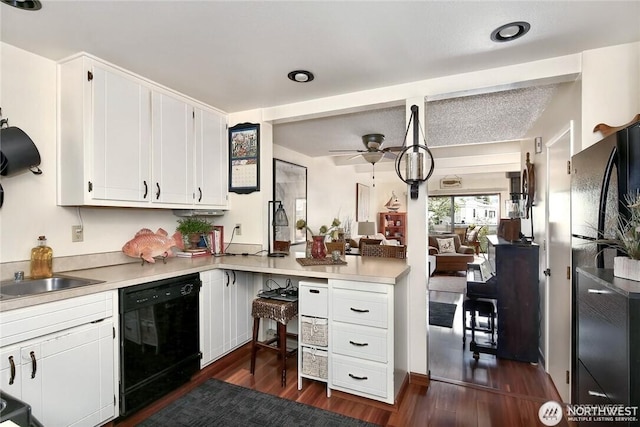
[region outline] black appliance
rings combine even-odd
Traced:
[[[190,380],[191,376],[199,370],[201,355],[199,348],[199,294],[201,282],[197,273],[119,289],[120,341],[120,414],[126,416],[164,395]]]
[[[26,403],[10,395],[0,391],[0,423],[4,423],[6,421],[11,421],[15,424],[21,427],[42,427],[42,425],[32,414],[31,407]]]
[[[618,213],[624,216],[629,216],[625,204],[625,196],[631,192],[637,191],[640,187],[640,121],[607,137],[573,156],[571,162],[573,172],[571,182],[571,196],[572,260],[573,268],[582,267],[613,268],[613,259],[617,251],[597,243],[596,239],[615,238],[615,231],[618,226]]]

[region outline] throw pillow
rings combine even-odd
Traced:
[[[440,253],[454,253],[456,252],[454,244],[454,239],[452,238],[446,238],[442,239],[437,237],[437,241]]]

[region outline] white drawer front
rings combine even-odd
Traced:
[[[333,386],[344,388],[387,399],[388,368],[386,364],[374,362],[365,361],[344,356],[333,354],[331,359],[332,373],[332,377],[331,381]]]
[[[311,286],[301,282],[299,285],[299,313],[306,315],[306,316],[321,317],[328,318],[328,288],[326,286]]]
[[[376,327],[383,328],[387,328],[388,320],[388,296],[385,294],[374,293],[341,289],[333,289],[332,294],[333,320],[337,321]]]
[[[365,359],[385,363],[387,362],[387,330],[350,324],[340,323],[337,322],[333,324],[331,341],[333,352],[341,354]]]

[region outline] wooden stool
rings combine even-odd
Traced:
[[[298,301],[282,301],[264,298],[255,298],[252,304],[252,315],[254,319],[253,330],[251,365],[250,371],[252,375],[255,373],[255,367],[256,355],[259,348],[262,348],[278,352],[281,362],[281,384],[283,388],[286,384],[286,358],[293,355],[297,352],[297,347],[289,352],[287,352],[286,343],[287,336],[297,339],[298,335],[286,332],[286,323],[298,314]],[[277,332],[276,337],[262,342],[258,341],[259,326],[261,317],[263,319],[271,319],[277,321]],[[271,346],[275,341],[278,346]]]

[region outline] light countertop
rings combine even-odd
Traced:
[[[83,270],[56,272],[62,274],[89,279],[105,281],[103,283],[21,297],[3,297],[0,301],[0,312],[94,293],[101,292],[172,277],[214,269],[223,269],[308,278],[334,279],[360,281],[393,285],[411,269],[405,260],[371,257],[349,256],[345,258],[347,265],[334,265],[302,266],[296,261],[294,252],[290,255],[282,258],[272,258],[264,256],[242,255],[213,257],[211,256],[195,258],[168,258],[165,263],[158,259],[155,264],[137,262]]]

